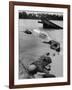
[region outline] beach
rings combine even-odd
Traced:
[[[18,28],[19,32],[18,30],[19,40],[19,60],[20,60],[22,61],[24,65],[28,66],[31,62],[35,61],[42,55],[46,54],[48,51],[50,54],[51,59],[52,57],[51,69],[50,73],[55,75],[57,77],[62,77],[63,75],[63,48],[62,50],[63,46],[63,30],[61,29],[62,30],[58,29],[59,30],[55,29],[45,29],[43,28],[43,24],[39,23],[38,24],[38,20],[28,19],[19,19],[18,26]],[[51,39],[56,41],[60,43],[61,49],[61,51],[59,55],[55,50],[52,50],[50,47],[50,45],[42,43],[43,41],[47,41],[47,39],[44,39],[40,38],[38,34],[34,34],[36,33],[32,30],[37,29],[39,29],[37,30],[43,31],[48,34],[48,35]],[[53,21],[55,20],[51,21],[61,26],[63,25],[63,21],[55,21],[57,20]],[[28,30],[27,29],[33,32],[31,33],[33,34],[27,34],[22,31]],[[22,78],[20,74],[19,77],[21,79],[23,79],[23,76]],[[19,73],[20,71],[22,69],[19,69]],[[55,54],[55,56],[52,55]]]

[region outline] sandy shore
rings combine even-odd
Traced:
[[[50,73],[56,75],[56,77],[61,77],[63,74],[63,54],[62,56],[63,51],[62,50],[63,42],[62,38],[63,40],[63,30],[45,30],[42,28],[42,24],[37,23],[37,19],[36,21],[32,20],[33,21],[27,20],[19,20],[19,58],[22,62],[27,68],[27,64],[28,65],[32,62],[36,60],[37,60],[38,57],[48,52],[50,52],[50,55],[52,59],[51,69]],[[50,46],[46,44],[45,44],[41,42],[46,40],[47,42],[47,39],[43,39],[39,38],[38,34],[34,34],[33,29],[36,28],[42,31],[45,31],[47,34],[48,32],[48,34],[51,39],[59,42],[61,46],[61,51],[59,55],[58,54],[57,52],[51,49],[50,50]],[[32,30],[33,33],[31,34],[32,35],[26,34],[23,32],[21,32],[27,29]],[[21,75],[20,73],[19,77],[20,78],[24,78],[23,74]],[[20,69],[19,72],[21,72],[22,69],[20,65]],[[55,52],[55,58],[53,55]]]

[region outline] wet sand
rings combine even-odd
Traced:
[[[38,57],[42,55],[48,53],[46,52],[50,52],[50,55],[52,59],[51,69],[50,73],[56,75],[56,77],[62,77],[63,75],[63,56],[62,52],[63,53],[62,49],[63,43],[63,30],[57,30],[51,29],[53,30],[45,29],[41,28],[43,27],[41,23],[40,25],[38,22],[38,20],[28,20],[24,19],[26,20],[22,19],[24,20],[19,20],[19,58],[26,67],[32,62],[36,60],[37,60]],[[42,31],[45,31],[47,34],[48,32],[48,34],[51,39],[59,42],[61,46],[61,51],[59,55],[58,54],[57,52],[51,49],[50,50],[50,46],[46,44],[42,43],[42,41],[47,41],[47,39],[43,39],[39,38],[38,34],[35,34],[33,31],[34,29],[38,29]],[[26,31],[24,30],[28,29],[32,31],[33,33],[30,35],[31,34],[26,34],[23,32],[21,31]],[[23,79],[24,77],[23,76],[19,74],[19,78],[21,79],[21,78]],[[20,72],[22,68],[20,67],[19,73]],[[55,56],[52,55],[55,53]],[[61,24],[63,23],[61,22],[60,22]]]

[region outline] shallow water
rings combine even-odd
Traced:
[[[20,19],[19,22],[19,56],[20,60],[23,60],[21,61],[25,64],[23,65],[28,65],[35,60],[37,60],[38,57],[42,55],[48,53],[46,52],[50,52],[50,55],[52,59],[51,69],[50,73],[56,75],[56,77],[62,77],[63,75],[63,56],[62,54],[63,50],[62,52],[63,40],[63,30],[51,29],[53,30],[49,29],[43,29],[43,25],[40,23],[38,23],[38,20],[32,20],[28,19],[30,20],[26,19]],[[46,44],[42,43],[42,41],[46,41],[48,39],[43,39],[39,38],[39,36],[33,32],[34,29],[39,29],[41,31],[45,31],[52,40],[54,40],[58,41],[61,45],[61,51],[59,55],[58,54],[57,52],[51,49],[50,50],[50,46]],[[34,34],[28,35],[30,34],[26,34],[23,32],[21,31],[26,31],[24,30],[28,29],[32,31],[33,33]],[[58,25],[59,23],[62,27],[63,23],[62,21],[58,21],[56,22],[55,20],[55,23],[59,22]],[[54,52],[56,56],[55,57],[53,56]]]

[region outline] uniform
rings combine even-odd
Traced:
[[[31,65],[35,65],[37,67],[35,69],[30,71],[30,74],[36,74],[38,72],[49,73],[50,69],[50,66],[47,70],[46,66],[50,64],[51,62],[52,64],[52,62],[51,58],[45,55],[42,55],[38,60],[30,64]]]

